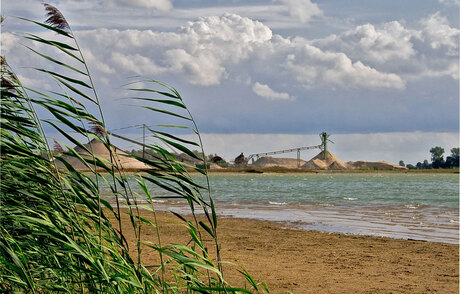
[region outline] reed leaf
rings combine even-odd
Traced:
[[[223,279],[217,236],[217,218],[212,198],[203,196],[201,192],[210,193],[207,171],[179,162],[172,152],[154,144],[145,147],[158,155],[152,160],[130,156],[151,166],[144,176],[138,176],[137,181],[154,216],[154,221],[140,213],[142,206],[137,199],[140,195],[132,191],[122,166],[118,164],[118,156],[112,148],[98,97],[84,57],[69,25],[61,12],[51,5],[44,4],[47,15],[46,22],[41,22],[20,18],[59,35],[59,41],[28,33],[25,38],[64,53],[66,58],[79,63],[84,69],[72,66],[56,57],[28,47],[38,57],[47,61],[57,69],[35,68],[57,83],[61,90],[45,92],[23,86],[2,57],[1,62],[1,153],[0,186],[2,195],[0,205],[0,285],[5,292],[50,293],[58,292],[81,293],[215,293],[251,292],[245,289],[229,286]],[[143,104],[141,108],[177,119],[191,125],[157,124],[158,127],[188,129],[198,136],[197,141],[182,138],[176,134],[148,129],[153,138],[204,163],[205,159],[198,156],[184,145],[197,146],[204,153],[196,124],[178,91],[164,83],[149,79],[146,82],[162,89],[138,88],[129,89],[147,95],[160,95],[161,99],[154,97],[135,98],[146,103],[155,103],[156,108]],[[191,242],[184,245],[162,245],[153,199],[160,198],[182,199],[190,208],[192,222],[173,211],[173,215],[186,223]],[[51,151],[42,125],[42,120],[82,152],[68,146]],[[159,254],[160,264],[154,265],[146,264],[142,257],[147,249]],[[208,253],[208,245],[200,230],[210,235],[217,249],[217,256],[213,259]],[[188,174],[189,170],[197,170],[206,177],[207,185],[200,185]],[[109,159],[100,157],[92,151],[95,143],[101,144],[109,154]],[[146,182],[162,189],[170,194],[163,196],[152,196]],[[36,105],[41,106],[53,119],[41,120],[35,110]],[[153,229],[157,235],[156,240],[146,239],[141,229]],[[115,198],[115,204],[102,197],[104,187]],[[133,231],[136,241],[129,244],[125,233],[127,229]],[[84,173],[71,164],[75,159],[89,170]],[[207,218],[198,222],[195,212],[200,208]],[[77,139],[72,132],[78,133],[84,140]],[[95,106],[97,114],[87,111]],[[135,250],[137,261],[131,255]]]

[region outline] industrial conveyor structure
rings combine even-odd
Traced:
[[[323,132],[319,134],[319,135],[321,139],[321,144],[313,146],[300,147],[277,151],[253,154],[249,155],[246,160],[248,162],[252,159],[254,163],[254,158],[255,158],[259,159],[260,157],[281,154],[286,153],[297,152],[297,166],[299,169],[300,165],[300,152],[304,150],[316,149],[320,149],[325,152],[324,153],[324,160],[327,160],[327,141],[329,141],[333,143],[332,141],[328,139],[330,135],[325,132]]]

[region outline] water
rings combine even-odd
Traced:
[[[247,218],[280,222],[304,229],[409,239],[455,243],[459,242],[459,176],[452,174],[402,174],[398,173],[338,174],[223,174],[210,174],[212,194],[217,206],[217,213],[221,216]],[[158,200],[156,209],[171,210],[183,213],[188,212],[184,202],[174,200]],[[166,196],[169,194],[153,187],[151,192],[158,197]],[[133,178],[131,187],[137,188]],[[199,182],[204,183],[202,179],[196,178]]]

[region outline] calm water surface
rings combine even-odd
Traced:
[[[371,173],[367,174],[210,174],[212,194],[216,204],[218,214],[222,216],[248,218],[281,222],[301,228],[325,231],[444,242],[449,243],[459,243],[459,176],[454,174],[414,174]],[[184,202],[158,199],[156,209],[169,210],[186,213],[187,209]],[[158,197],[167,196],[167,193],[152,187],[153,194]],[[136,190],[137,186],[133,177],[131,187]],[[197,181],[204,183],[198,176]]]

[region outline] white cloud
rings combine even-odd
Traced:
[[[303,83],[308,87],[314,87],[320,85],[331,85],[343,88],[394,88],[399,89],[404,88],[405,83],[397,74],[385,73],[380,72],[375,69],[365,65],[361,61],[353,62],[345,53],[336,53],[323,51],[316,47],[307,44],[302,47],[294,54],[287,55],[286,67],[291,70],[298,81]]]
[[[1,55],[4,56],[11,52],[12,48],[18,43],[20,38],[10,33],[6,32],[2,32],[0,37],[1,43],[1,47],[0,45],[1,51]]]
[[[423,37],[425,40],[430,45],[432,49],[442,49],[446,50],[448,54],[453,55],[458,55],[458,45],[460,33],[460,30],[456,28],[450,27],[446,18],[442,16],[438,12],[433,15],[427,18],[422,20],[422,24],[424,28],[423,33]]]
[[[330,52],[309,44],[308,40],[302,38],[288,39],[278,35],[273,35],[271,29],[260,22],[233,14],[225,14],[221,16],[202,17],[173,32],[160,32],[149,30],[134,30],[101,29],[76,32],[92,70],[102,75],[114,74],[128,76],[132,74],[148,76],[168,75],[178,77],[193,85],[207,86],[220,85],[224,79],[232,78],[236,81],[243,79],[259,80],[277,76],[279,79],[270,85],[276,87],[285,87],[284,82],[294,80],[308,88],[328,87],[341,88],[364,88],[368,89],[389,88],[400,89],[404,87],[404,82],[397,74],[381,71],[358,60],[354,61],[345,53]],[[278,93],[259,84],[251,89],[259,95],[273,99],[287,99],[291,97],[286,93]],[[7,46],[18,46],[9,42]]]
[[[181,76],[191,84],[208,86],[219,84],[227,75],[227,68],[239,63],[250,56],[257,47],[271,39],[272,33],[270,29],[261,23],[233,14],[225,14],[220,17],[204,17],[194,22],[190,22],[176,32],[166,33],[155,32],[150,30],[112,30],[102,29],[83,32],[79,34],[87,46],[100,59],[121,69],[138,74],[147,74],[170,73]],[[105,52],[112,52],[110,61]]]
[[[133,120],[148,121],[150,117],[142,117],[134,110],[127,116],[128,108],[111,102],[127,94],[117,86],[130,82],[125,78],[135,75],[141,75],[170,83],[179,89],[184,97],[192,99],[190,104],[207,131],[228,132],[240,131],[255,132],[298,132],[318,129],[323,121],[335,132],[340,131],[412,130],[416,129],[441,130],[455,130],[458,125],[458,26],[454,23],[450,24],[441,13],[433,14],[422,20],[417,16],[427,11],[418,7],[405,20],[402,12],[397,17],[402,20],[378,24],[374,23],[353,27],[353,23],[377,19],[368,15],[349,15],[357,18],[345,26],[333,25],[326,21],[356,10],[352,7],[339,13],[329,5],[318,6],[328,12],[329,18],[313,17],[308,28],[289,14],[286,5],[272,1],[266,5],[248,5],[239,1],[224,6],[213,4],[204,7],[199,3],[189,9],[181,2],[174,2],[175,8],[169,12],[159,12],[154,9],[115,5],[102,9],[102,1],[81,0],[60,0],[63,12],[72,23],[104,105],[108,108],[107,115],[117,126],[124,126]],[[46,74],[35,72],[28,67],[53,67],[20,45],[28,41],[10,34],[7,30],[32,31],[44,36],[36,27],[8,17],[2,35],[2,53],[7,52],[7,60],[28,84],[40,87],[45,84],[38,80]],[[36,19],[43,19],[43,9],[35,0],[22,0],[4,3],[11,8],[9,15],[24,15]],[[262,98],[253,93],[254,88],[267,97],[297,97],[296,101],[282,104],[287,108],[277,109],[278,103],[265,103],[262,111],[255,111]],[[274,22],[284,25],[295,25],[296,30],[280,29],[283,36],[272,33]],[[35,43],[34,47],[66,62],[64,56]],[[388,19],[393,14],[374,13],[380,19]],[[298,36],[322,36],[317,41]],[[220,14],[227,9],[237,14]],[[325,38],[332,30],[337,34]],[[208,117],[211,111],[218,119]],[[195,18],[202,13],[207,17]],[[119,120],[122,114],[127,120]],[[374,12],[366,8],[366,13]]]
[[[460,30],[450,26],[446,18],[438,12],[424,19],[420,22],[422,26],[421,33],[421,41],[415,43],[414,47],[415,47],[419,54],[416,60],[423,69],[419,71],[419,77],[436,77],[449,76],[454,80],[459,80],[459,52]]]
[[[136,53],[137,54],[122,54],[119,52],[113,52],[110,59],[111,63],[119,68],[123,68],[124,70],[132,72],[139,75],[152,74],[159,74],[165,70],[155,64],[154,60]],[[100,68],[97,69],[101,70]]]
[[[31,78],[27,76],[22,75],[18,75],[17,77],[20,82],[25,86],[37,89],[39,88],[48,90],[52,90],[52,86],[47,82],[45,82],[45,84],[43,80],[39,78],[37,79]]]
[[[275,0],[284,4],[287,8],[290,15],[297,20],[303,23],[309,22],[313,17],[317,16],[321,16],[323,13],[321,9],[319,8],[317,4],[313,3],[309,0]]]
[[[114,74],[115,70],[108,64],[103,62],[94,56],[94,54],[90,51],[88,50],[84,52],[86,62],[89,64],[92,70],[96,70],[105,74]]]
[[[437,13],[420,21],[420,27],[413,29],[406,28],[400,22],[394,21],[383,24],[377,27],[371,24],[362,25],[338,35],[332,35],[322,39],[312,40],[311,44],[325,50],[337,53],[345,53],[352,61],[359,61],[372,67],[377,71],[393,73],[405,80],[415,80],[428,77],[450,76],[454,79],[458,79],[458,46],[460,30],[450,26],[446,18]]]
[[[273,34],[269,27],[262,23],[249,18],[229,13],[219,16],[202,17],[195,21],[191,21],[174,32],[161,32],[149,30],[132,30],[101,29],[76,32],[92,69],[104,75],[115,74],[128,76],[132,74],[150,76],[166,75],[180,78],[192,85],[207,86],[220,85],[224,79],[260,81],[275,76],[279,79],[271,82],[270,87],[281,88],[294,81],[299,85],[309,89],[319,88],[348,89],[404,89],[407,81],[425,77],[444,76],[448,75],[454,78],[458,75],[458,42],[459,30],[449,26],[446,19],[438,13],[422,21],[420,30],[409,29],[396,21],[385,23],[377,27],[370,24],[360,26],[341,34],[310,41],[303,38],[292,39]],[[289,94],[276,92],[266,85],[248,83],[245,85],[260,96],[273,99],[288,99]],[[9,33],[3,33],[5,51],[16,45]]]
[[[253,92],[257,94],[259,96],[272,100],[285,100],[290,99],[290,97],[288,93],[278,92],[275,91],[265,84],[261,84],[257,82],[252,87]]]
[[[377,64],[382,64],[392,60],[399,59],[406,60],[415,55],[411,39],[416,33],[405,28],[398,21],[392,21],[383,25],[380,29],[376,29],[373,24],[367,24],[359,26],[352,30],[345,32],[338,36],[332,35],[324,39],[314,41],[313,44],[330,51],[341,52],[345,53],[355,60],[359,59]]]
[[[217,85],[225,75],[225,69],[221,64],[222,60],[217,59],[212,53],[208,54],[201,52],[193,55],[183,49],[171,49],[166,51],[165,56],[169,62],[169,66],[168,70],[175,73],[179,73],[186,77],[187,81],[192,84],[206,86]]]

